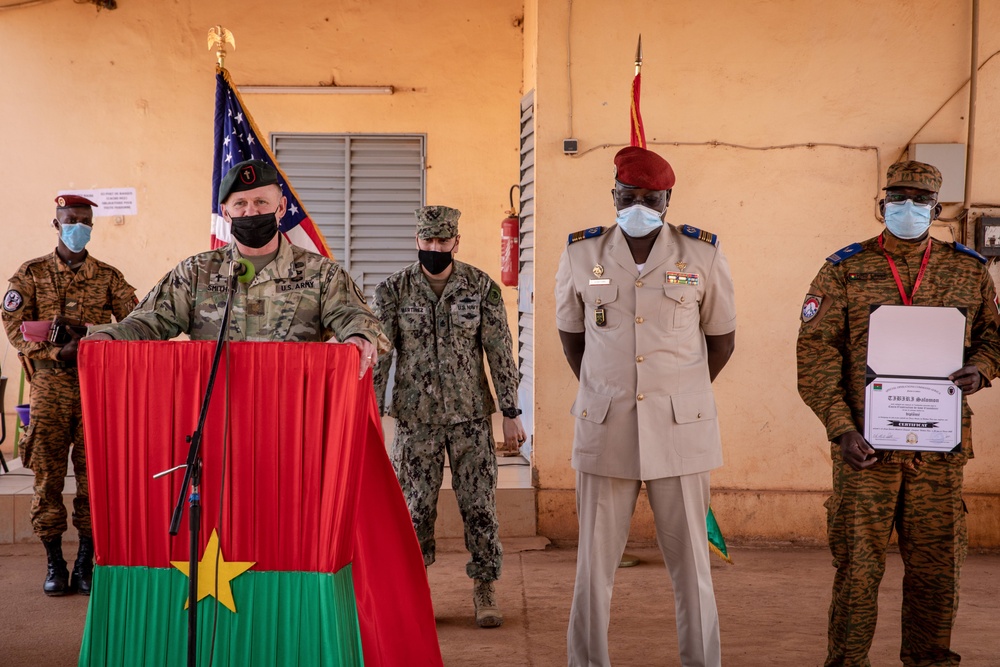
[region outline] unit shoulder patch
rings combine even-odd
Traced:
[[[801,317],[803,323],[807,323],[816,317],[819,312],[824,297],[820,295],[807,294],[803,303]]]
[[[499,287],[496,283],[492,283],[488,292],[487,297],[488,302],[494,305],[498,305],[501,301],[502,296],[501,291]]]
[[[359,300],[363,303],[367,303],[367,299],[360,287],[352,279],[351,283],[354,291]]]
[[[836,266],[837,265],[846,259],[859,253],[864,249],[861,243],[854,243],[843,248],[835,252],[826,258],[827,261]]]
[[[602,226],[597,226],[569,234],[568,239],[568,245],[581,240],[598,237],[604,234],[608,229]]]
[[[718,237],[716,234],[688,225],[684,225],[680,227],[681,234],[705,242],[717,247],[718,245]]]
[[[16,289],[10,289],[6,294],[3,301],[3,309],[7,312],[15,312],[21,308],[23,304],[23,297]]]
[[[987,258],[976,251],[960,243],[956,242],[954,244],[954,249],[959,252],[963,253],[975,258],[980,262],[984,264],[988,262]]]

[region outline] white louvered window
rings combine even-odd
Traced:
[[[523,411],[522,422],[529,437],[522,447],[522,453],[530,462],[533,439],[534,394],[533,389],[533,353],[534,237],[534,186],[534,91],[530,91],[521,101],[520,131],[519,230],[518,317],[517,343],[520,377],[518,391],[520,406]]]
[[[276,158],[312,219],[323,234],[335,258],[361,287],[370,301],[376,285],[391,274],[416,260],[413,210],[425,204],[425,135],[300,134],[278,133],[271,135],[272,148]]]

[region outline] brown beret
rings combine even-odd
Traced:
[[[653,190],[668,190],[672,188],[676,180],[673,169],[667,161],[657,154],[649,150],[635,146],[629,146],[619,151],[614,158],[615,172],[615,179],[622,184],[638,188]]]
[[[58,208],[91,207],[97,207],[98,204],[83,196],[68,194],[57,196],[54,200]]]

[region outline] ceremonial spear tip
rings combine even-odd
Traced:
[[[643,56],[642,49],[641,34],[640,32],[638,40],[635,58],[635,72],[637,76],[640,72]]]

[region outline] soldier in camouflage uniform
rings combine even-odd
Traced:
[[[427,566],[435,561],[434,525],[446,451],[450,462],[453,486],[464,522],[466,547],[472,555],[465,571],[474,581],[474,604],[479,627],[498,627],[503,620],[495,599],[494,581],[501,575],[502,552],[495,503],[497,469],[490,415],[497,409],[489,387],[482,357],[485,351],[502,410],[504,442],[515,447],[526,438],[517,409],[518,370],[512,354],[512,342],[500,288],[486,273],[470,265],[452,260],[460,239],[456,231],[460,211],[439,205],[416,209],[418,261],[389,277],[376,288],[374,309],[396,351],[396,369],[390,413],[397,421],[391,456]],[[392,356],[385,356],[374,373],[376,393],[382,413]]]
[[[928,235],[931,222],[939,213],[940,172],[931,165],[910,161],[889,167],[885,198],[881,203],[887,229],[877,237],[848,246],[830,256],[813,281],[804,302],[797,348],[799,394],[825,425],[833,460],[833,494],[827,502],[829,541],[836,571],[830,610],[827,667],[866,667],[876,624],[878,588],[884,572],[887,544],[895,527],[904,566],[901,660],[905,666],[958,665],[960,658],[949,646],[958,603],[959,575],[968,547],[962,487],[964,464],[972,457],[971,412],[964,397],[988,385],[1000,372],[1000,320],[995,289],[982,256],[960,244],[939,242]],[[965,365],[949,377],[964,393],[961,450],[950,453],[875,450],[863,439],[866,364],[870,305],[904,304],[966,308]]]
[[[366,304],[363,293],[337,263],[288,243],[278,232],[278,222],[287,208],[273,167],[256,159],[234,165],[220,184],[219,200],[224,217],[231,222],[234,241],[225,247],[195,255],[181,262],[153,288],[129,317],[115,325],[92,328],[90,338],[131,340],[168,339],[185,332],[193,340],[217,339],[225,305],[232,261],[246,260],[254,265],[255,276],[246,289],[240,288],[234,298],[229,329],[229,340],[264,341],[340,341],[355,344],[361,352],[360,378],[389,347],[378,322]]]
[[[85,250],[93,224],[92,201],[74,194],[56,197],[57,211],[53,225],[60,235],[55,252],[24,263],[11,279],[3,303],[2,315],[8,338],[33,370],[31,377],[30,413],[31,421],[21,442],[23,464],[35,472],[31,517],[34,533],[44,542],[48,558],[48,570],[43,589],[46,595],[59,596],[75,591],[90,595],[93,555],[88,486],[78,373],[76,366],[77,340],[58,338],[60,343],[26,341],[20,330],[22,322],[51,320],[58,323],[61,333],[63,322],[100,324],[123,319],[136,304],[135,289],[128,284],[119,270],[94,258]],[[73,464],[77,487],[72,519],[81,541],[71,579],[62,551],[62,536],[68,525],[62,494],[70,455]]]

